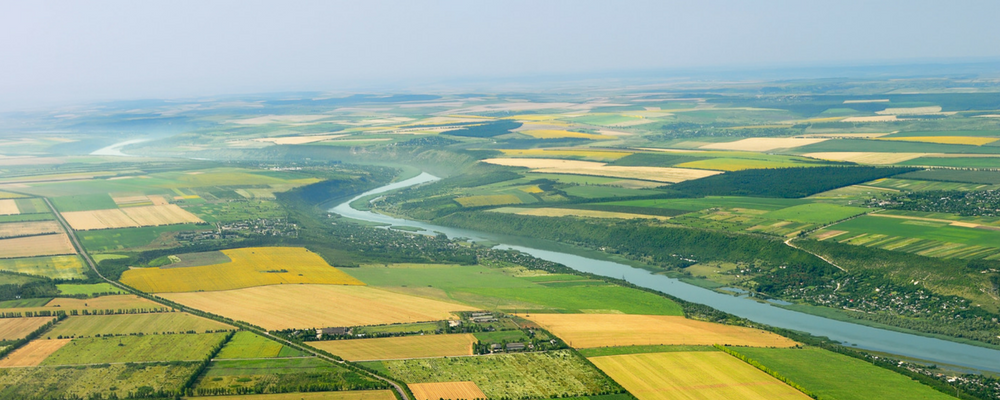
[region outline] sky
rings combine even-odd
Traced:
[[[711,0],[687,1],[278,1],[28,1],[0,0],[0,108],[108,99],[189,97],[237,93],[300,91],[352,91],[376,86],[401,91],[430,82],[575,74],[626,74],[632,71],[673,71],[706,68],[764,68],[995,59],[1000,57],[1000,1],[852,0],[824,1]]]

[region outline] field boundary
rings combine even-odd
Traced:
[[[747,357],[727,347],[717,344],[713,346],[731,356],[750,365],[782,382],[791,387],[814,399],[819,399],[818,395],[813,393],[775,371],[754,360]]]

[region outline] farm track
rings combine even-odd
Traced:
[[[80,243],[73,230],[47,197],[41,197],[54,215],[81,256],[95,274],[108,283],[122,290],[140,297],[145,298],[174,309],[177,305],[165,302],[158,297],[141,292],[119,282],[107,278],[96,269],[96,264]],[[274,336],[262,329],[238,322],[231,322],[211,313],[193,309],[180,305],[180,312],[189,312],[230,325],[234,325],[241,329],[253,332],[269,338],[285,345],[305,352],[321,359],[346,366],[348,364],[342,360],[337,359],[318,352],[310,347],[301,345],[279,337]],[[402,386],[394,381],[366,370],[358,370],[371,377],[387,383],[392,386],[399,395],[401,400],[412,400]]]
[[[837,221],[803,232],[799,235],[788,239],[784,241],[784,244],[795,249],[807,252],[808,253],[839,269],[844,272],[848,272],[846,269],[840,266],[823,256],[808,250],[799,247],[792,244],[792,241],[799,237],[803,237],[808,234],[831,226],[851,220],[877,212],[879,210],[875,210],[861,214],[860,214],[841,220]],[[840,285],[838,282],[838,290]]]

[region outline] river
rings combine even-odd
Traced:
[[[450,237],[498,243],[497,248],[517,250],[550,261],[560,263],[577,270],[615,278],[622,278],[635,285],[663,292],[688,301],[704,304],[728,313],[768,325],[805,332],[818,336],[825,336],[837,341],[860,348],[977,370],[1000,372],[1000,351],[981,347],[843,322],[789,310],[745,298],[722,294],[642,269],[615,262],[590,258],[563,252],[541,249],[530,244],[539,241],[523,238],[516,238],[470,230],[439,226],[422,222],[391,217],[350,207],[351,202],[362,197],[438,180],[435,176],[423,172],[418,176],[366,192],[329,210],[345,217],[398,226],[407,226],[422,229],[424,233],[442,232]]]

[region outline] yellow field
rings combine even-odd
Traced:
[[[17,206],[15,200],[11,199],[2,199],[0,202],[0,215],[13,215],[20,214],[19,208]]]
[[[472,345],[478,341],[472,334],[443,334],[441,335],[416,335],[384,338],[319,341],[309,342],[309,345],[331,353],[351,361],[419,358],[461,356],[467,356],[472,355]]]
[[[442,399],[451,400],[463,400],[486,399],[487,397],[478,387],[473,381],[465,381],[463,382],[416,383],[414,384],[407,384],[416,399],[413,400],[438,400]]]
[[[499,165],[530,168],[536,172],[547,173],[584,175],[628,178],[671,183],[675,183],[687,180],[696,179],[721,173],[716,171],[682,168],[660,167],[641,167],[611,166],[598,162],[571,160],[531,158],[493,158],[482,160],[484,162]]]
[[[159,293],[228,290],[257,286],[269,285],[306,283],[340,285],[363,285],[364,283],[329,265],[319,256],[304,248],[294,247],[260,247],[222,250],[222,253],[229,257],[232,262],[212,265],[174,268],[142,268],[125,271],[119,281],[139,290],[151,293]]]
[[[28,318],[0,318],[0,340],[16,340],[24,337],[46,323],[52,321],[53,317],[32,317]]]
[[[152,203],[147,195],[130,193],[111,193],[110,196],[117,206],[122,207],[145,205],[151,205]]]
[[[0,368],[13,367],[26,367],[37,366],[47,357],[72,341],[72,339],[38,339],[30,342],[18,349],[14,351],[7,356],[0,360]]]
[[[527,208],[506,207],[495,209],[490,211],[497,212],[510,213],[522,215],[553,217],[573,216],[597,218],[609,218],[632,219],[640,218],[645,219],[651,219],[668,220],[670,217],[661,216],[637,214],[577,209],[551,208]]]
[[[804,154],[804,156],[818,159],[838,161],[847,161],[865,164],[874,164],[878,165],[885,164],[892,164],[926,156],[928,153],[888,153],[866,152],[823,152],[819,153],[810,153]]]
[[[454,200],[464,207],[475,207],[512,204],[521,204],[521,200],[515,195],[506,194],[504,195],[486,195],[463,197],[457,198]]]
[[[749,138],[732,142],[718,143],[713,143],[699,147],[705,149],[728,150],[753,151],[759,152],[777,149],[792,148],[798,147],[821,142],[828,140],[823,138]]]
[[[0,270],[4,270],[35,275],[40,275],[55,279],[79,279],[84,275],[85,267],[81,258],[75,255],[57,255],[55,256],[18,258],[10,259],[5,259],[0,262]]]
[[[104,210],[100,210],[68,212],[61,213],[73,230],[88,230],[139,227],[139,224],[130,218],[120,209],[108,209]]]
[[[201,223],[205,222],[193,214],[185,210],[174,204],[167,205],[134,207],[123,209],[123,212],[140,226],[155,226],[188,223]]]
[[[738,171],[748,169],[777,168],[784,168],[800,166],[802,165],[790,162],[732,158],[713,158],[677,164],[676,167],[706,169],[724,171]]]
[[[327,135],[292,136],[268,138],[260,138],[252,139],[253,141],[264,142],[270,142],[279,145],[283,145],[306,144],[348,136],[348,134],[329,134]]]
[[[759,370],[725,353],[719,352],[674,352],[609,356],[590,358],[590,361],[640,400],[703,399],[707,400],[750,399],[772,400],[777,399],[810,399],[806,395]]]
[[[61,227],[56,221],[38,221],[36,222],[24,222],[4,223],[0,224],[0,238],[18,236],[35,235],[61,232]]]
[[[947,144],[957,144],[981,146],[987,144],[1000,140],[1000,138],[992,137],[957,136],[956,136],[920,136],[916,137],[904,137],[878,138],[878,140],[898,141],[919,142]]]
[[[794,341],[766,331],[687,319],[680,316],[664,316],[609,314],[533,314],[528,318],[561,338],[572,346],[578,348],[639,345],[710,345],[717,344],[762,347],[790,347],[796,345]]]
[[[531,185],[533,186],[529,186],[518,188],[521,190],[527,193],[544,193],[544,191],[540,187],[536,185]]]
[[[211,400],[395,400],[396,398],[391,390],[353,390],[351,391],[317,392],[303,392],[276,394],[235,395],[231,396],[212,396]],[[184,398],[187,399],[195,399],[193,398]]]
[[[75,254],[76,252],[70,241],[69,237],[64,233],[53,234],[0,240],[0,258],[13,258],[38,256],[59,255]]]
[[[0,199],[13,199],[27,197],[24,195],[20,194],[1,191],[0,192]]]
[[[602,135],[568,131],[564,130],[544,129],[539,129],[535,130],[529,130],[517,131],[520,133],[541,139],[564,138],[579,138],[599,140],[614,139],[613,137]]]
[[[168,293],[161,296],[187,306],[255,324],[269,330],[371,325],[444,320],[456,318],[451,313],[455,311],[473,311],[472,307],[400,294],[364,286],[306,285],[272,285],[226,291],[181,293]]]
[[[558,150],[536,149],[505,149],[500,151],[506,156],[511,157],[537,157],[541,158],[556,157],[575,157],[601,161],[613,161],[624,157],[633,154],[633,152],[593,150]]]

